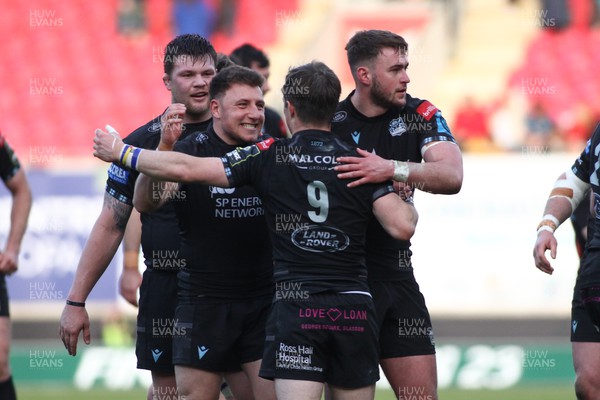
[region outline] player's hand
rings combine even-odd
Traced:
[[[337,178],[344,179],[356,179],[346,186],[353,187],[368,183],[378,183],[387,181],[392,179],[394,171],[393,161],[384,159],[367,151],[361,149],[357,149],[358,153],[363,157],[358,157],[348,156],[340,157],[336,160],[341,164],[333,168],[339,173]]]
[[[0,254],[0,273],[7,275],[10,275],[17,271],[18,267],[18,253],[11,251],[6,251],[1,253]]]
[[[556,257],[557,247],[557,243],[556,239],[553,234],[548,231],[542,230],[538,235],[534,248],[533,255],[535,262],[535,266],[541,271],[551,275],[554,270],[551,266],[545,254],[546,250],[550,250],[550,255],[554,260]]]
[[[593,287],[589,288],[585,288],[581,289],[581,297],[584,307],[596,329],[600,328],[600,287]]]
[[[121,295],[125,300],[131,304],[136,307],[138,306],[137,299],[137,291],[141,284],[142,280],[142,276],[137,268],[124,268],[119,280],[119,291]]]
[[[105,132],[100,129],[95,129],[94,146],[94,156],[106,162],[114,162],[118,161],[124,144],[117,131],[109,125],[106,125],[107,132]]]
[[[83,339],[86,344],[89,345],[91,341],[89,318],[87,311],[84,307],[80,307],[65,305],[60,320],[59,334],[64,345],[70,355],[75,356],[77,352],[77,346],[79,333],[83,330]]]
[[[181,135],[184,128],[183,124],[183,120],[186,109],[186,105],[179,103],[172,103],[166,110],[161,117],[161,142],[159,146],[160,149],[172,149],[178,139]]]

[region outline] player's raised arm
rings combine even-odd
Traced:
[[[144,174],[140,174],[136,182],[133,200],[134,207],[140,212],[151,212],[163,206],[172,197],[171,194],[179,190],[179,185],[171,182],[167,183]],[[183,104],[175,103],[168,107],[161,117],[161,139],[157,148],[160,151],[172,151],[176,142],[181,136],[183,128],[183,120],[186,108]]]
[[[194,182],[222,187],[230,187],[222,162],[220,158],[199,158],[179,153],[143,150],[136,147],[124,144],[118,134],[113,128],[106,127],[113,132],[106,132],[96,128],[94,140],[94,156],[108,162],[114,162],[139,171],[156,179],[190,183]]]

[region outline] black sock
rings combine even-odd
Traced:
[[[10,378],[4,381],[0,382],[0,399],[5,400],[15,400],[17,399],[15,389],[12,378],[12,375]]]

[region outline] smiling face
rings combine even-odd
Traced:
[[[406,94],[407,86],[410,81],[407,73],[408,61],[406,52],[392,48],[384,48],[369,68],[371,73],[371,86],[369,94],[372,102],[379,107],[388,108],[395,106],[403,107],[406,103]]]
[[[183,55],[177,57],[170,74],[165,74],[163,78],[165,85],[172,95],[172,103],[183,103],[186,107],[186,112],[184,118],[184,123],[205,121],[210,118],[209,86],[212,79],[215,75],[216,71],[213,59],[208,55],[195,60],[190,56]]]
[[[215,131],[224,142],[235,145],[250,143],[257,141],[261,131],[264,121],[264,105],[263,94],[260,87],[243,84],[233,84],[220,96],[212,100],[210,104]]]

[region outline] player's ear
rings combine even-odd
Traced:
[[[219,119],[220,117],[220,105],[217,99],[212,99],[210,102],[210,107],[211,113],[213,117]]]
[[[286,107],[288,110],[290,117],[294,117],[296,116],[295,107],[290,101],[286,101]]]
[[[370,85],[371,83],[371,74],[370,69],[366,66],[360,66],[356,69],[356,73],[355,73],[357,81],[365,85]]]
[[[170,77],[166,72],[163,76],[163,82],[166,88],[170,91],[171,89],[171,81]]]

